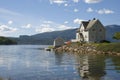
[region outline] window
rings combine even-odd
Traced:
[[[94,36],[91,37],[94,39]]]
[[[98,30],[101,32],[102,30],[103,29]]]
[[[85,35],[85,38],[87,38],[87,35]]]
[[[95,31],[95,29],[92,29],[92,31]]]

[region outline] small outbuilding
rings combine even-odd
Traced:
[[[63,39],[60,37],[59,37],[55,39],[53,45],[55,47],[59,47],[63,45],[64,45],[64,39]]]

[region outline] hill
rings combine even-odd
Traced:
[[[8,45],[17,44],[17,42],[8,38],[0,36],[0,45]]]
[[[106,39],[112,42],[119,42],[119,41],[112,38],[115,32],[120,32],[120,25],[110,25],[106,26]]]
[[[73,39],[75,39],[76,35],[76,30],[78,29],[70,29],[66,30],[60,31],[47,32],[33,35],[29,36],[25,35],[22,35],[18,38],[10,38],[17,41],[19,45],[20,44],[35,44],[48,45],[53,44],[54,39],[58,37],[62,37],[65,41]],[[119,42],[116,40],[112,39],[113,36],[115,32],[120,32],[120,25],[107,25],[109,26],[105,26],[106,30],[106,40],[108,40],[112,42]]]
[[[65,41],[69,40],[74,39],[76,34],[75,34],[77,29],[69,29],[67,30],[59,31],[47,32],[33,35],[29,36],[25,35],[22,35],[18,38],[10,38],[17,41],[19,45],[20,44],[35,44],[48,45],[53,44],[54,39],[56,39],[58,37],[62,37]]]

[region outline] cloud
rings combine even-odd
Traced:
[[[73,0],[74,3],[78,3],[80,1],[78,0]]]
[[[56,3],[57,4],[62,4],[66,2],[66,0],[49,0],[50,4]]]
[[[67,3],[63,5],[66,7],[69,5]]]
[[[7,9],[1,8],[0,9],[0,14],[7,14],[17,16],[21,16],[21,14]]]
[[[114,12],[114,11],[107,9],[103,8],[105,9],[96,10],[97,13],[100,14],[113,14]]]
[[[69,29],[73,28],[75,27],[66,26],[65,23],[67,24],[69,22],[67,21],[66,20],[64,24],[59,24],[52,21],[43,21],[43,23],[41,25],[36,28],[36,32],[42,33],[45,32],[57,31]]]
[[[70,22],[66,21],[65,20],[64,24],[68,24]]]
[[[7,25],[0,25],[0,32],[13,32],[17,30],[17,28],[8,27]]]
[[[90,12],[95,12],[99,14],[113,14],[115,12],[109,9],[105,9],[105,8],[97,10],[93,10],[92,8],[89,8],[85,11]]]
[[[72,21],[76,24],[81,24],[82,21],[86,21],[85,20],[77,18]]]
[[[32,27],[32,25],[31,24],[27,24],[27,25],[22,26],[22,28],[26,28],[27,29]]]
[[[14,22],[11,20],[7,22],[9,23],[8,24],[10,25]]]
[[[41,24],[39,28],[36,29],[36,33],[37,32],[41,33],[54,31],[54,27],[53,29],[49,24]]]
[[[50,32],[54,31],[54,29],[49,27],[42,27],[44,28],[40,28],[36,29],[36,32],[42,33],[46,32]]]
[[[92,12],[95,11],[91,8],[88,8],[87,11],[88,12]]]
[[[98,3],[102,1],[103,0],[84,0],[84,2],[89,4],[94,3]]]
[[[48,24],[54,23],[51,21],[43,21],[43,23]]]
[[[59,25],[58,28],[58,30],[63,30],[70,29],[73,28],[65,25]]]
[[[74,11],[74,12],[78,12],[79,10],[75,8]]]

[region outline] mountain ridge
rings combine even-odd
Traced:
[[[17,41],[19,45],[20,44],[38,44],[45,45],[49,45],[53,44],[54,39],[58,37],[61,37],[66,41],[73,39],[75,39],[76,35],[76,32],[77,28],[73,29],[69,29],[61,31],[46,32],[44,33],[35,34],[30,36],[26,35],[22,35],[18,38],[11,38]],[[117,40],[115,40],[112,38],[115,32],[120,32],[120,25],[114,25],[116,24],[112,25],[109,25],[105,26],[106,30],[106,40],[108,40],[112,42],[120,42]]]

